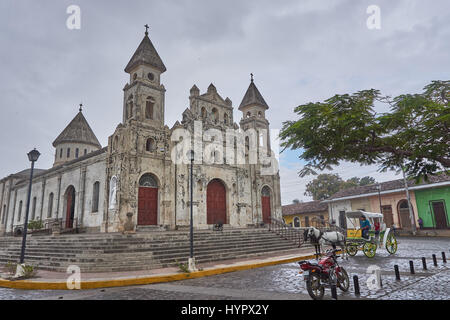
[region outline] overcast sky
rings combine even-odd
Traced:
[[[266,114],[272,128],[280,128],[283,121],[294,118],[293,109],[300,104],[321,101],[338,93],[350,93],[365,89],[376,88],[389,95],[420,92],[424,86],[433,80],[448,80],[450,68],[450,4],[449,0],[417,1],[296,0],[292,1],[255,0],[225,1],[201,0],[179,1],[70,1],[52,0],[26,1],[0,0],[0,151],[1,157],[0,178],[30,166],[25,154],[35,146],[42,154],[36,167],[47,168],[52,166],[54,154],[53,141],[77,113],[80,101],[84,104],[84,114],[102,145],[107,146],[107,137],[113,133],[122,116],[123,88],[128,79],[123,70],[143,37],[146,23],[150,25],[149,35],[168,70],[161,78],[166,90],[166,124],[171,127],[188,105],[189,90],[195,83],[203,93],[212,81],[223,98],[228,97],[233,101],[235,122],[239,122],[241,115],[237,109],[249,84],[251,71],[255,76],[255,83],[271,108]],[[288,151],[281,155],[282,202],[287,205],[295,198],[306,201],[311,199],[303,195],[305,184],[313,178],[300,179],[297,174],[303,164],[297,159],[300,151]],[[345,177],[372,175],[380,182],[401,177],[392,173],[378,173],[375,167],[361,167],[357,164],[343,164],[334,171]],[[81,8],[81,30],[70,30],[66,27],[67,7],[74,4]],[[368,5],[378,5],[381,11],[381,29],[369,29],[366,22],[370,15],[366,12]]]

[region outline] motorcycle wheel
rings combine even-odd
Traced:
[[[347,292],[349,289],[350,281],[348,275],[346,271],[343,267],[340,267],[340,272],[336,272],[337,278],[337,285],[343,292]]]
[[[321,280],[319,275],[315,273],[311,273],[308,278],[306,282],[306,285],[308,293],[312,299],[317,300],[322,300],[324,295],[325,287],[321,284]]]

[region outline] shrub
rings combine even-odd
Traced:
[[[34,220],[33,222],[33,220],[28,223],[28,228],[32,230],[36,230],[44,228],[43,227],[43,222],[40,220]]]

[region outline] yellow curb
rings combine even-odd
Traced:
[[[309,255],[305,256],[299,256],[283,259],[256,263],[252,264],[234,265],[235,266],[217,268],[189,273],[181,273],[165,275],[118,279],[104,280],[93,280],[81,281],[81,289],[92,289],[112,287],[120,287],[125,286],[142,285],[191,279],[220,274],[269,266],[294,262],[304,259],[314,259],[316,255]],[[0,287],[31,290],[70,290],[67,286],[66,281],[51,282],[23,280],[12,281],[8,280],[0,279]]]

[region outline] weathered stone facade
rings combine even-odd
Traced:
[[[181,145],[191,147],[196,152],[193,164],[193,219],[195,228],[207,228],[220,222],[232,227],[244,227],[270,221],[270,216],[281,219],[280,181],[277,162],[270,147],[269,123],[265,117],[265,111],[269,108],[253,82],[253,78],[239,109],[243,113],[240,128],[233,120],[233,107],[230,98],[223,99],[212,83],[204,94],[194,85],[190,92],[190,107],[183,112],[181,121],[170,128],[164,123],[165,105],[165,89],[161,82],[161,74],[167,70],[146,33],[144,38],[125,69],[130,76],[129,81],[124,87],[123,120],[108,140],[108,146],[102,149],[83,116],[81,111],[55,141],[55,166],[48,170],[35,172],[33,183],[29,219],[39,219],[50,222],[55,219],[61,219],[64,228],[80,227],[93,232],[122,232],[127,222],[127,231],[131,230],[130,221],[137,227],[173,229],[187,227],[190,222],[190,159]],[[11,233],[24,222],[29,170],[0,179],[0,233]]]

